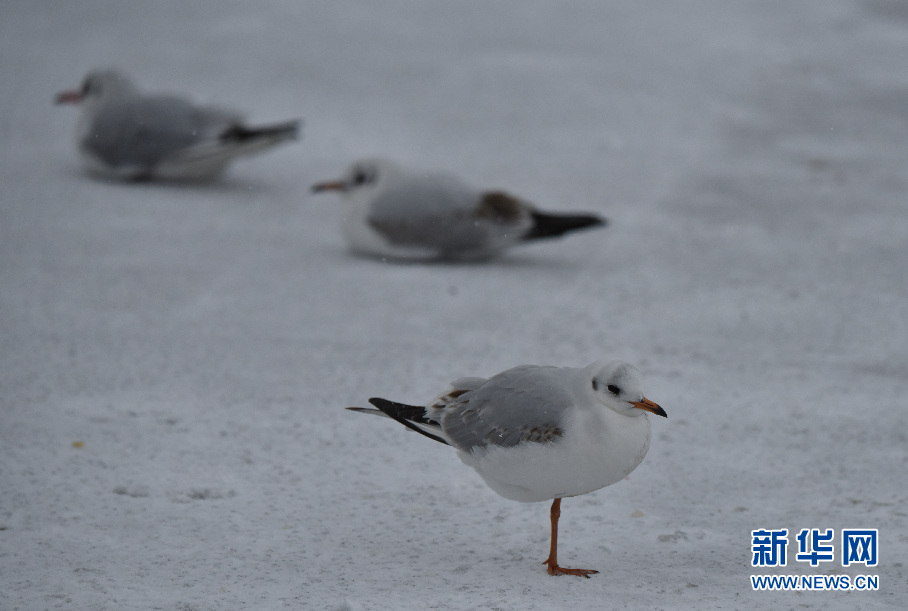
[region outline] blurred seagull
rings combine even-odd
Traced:
[[[91,172],[104,177],[125,180],[205,180],[219,175],[235,157],[258,152],[297,137],[299,124],[298,120],[258,127],[245,126],[239,114],[223,109],[195,105],[183,98],[169,95],[142,95],[128,77],[114,70],[89,72],[79,90],[61,92],[56,97],[56,103],[82,104],[76,132],[76,144],[85,167]]]
[[[436,441],[453,446],[465,464],[474,468],[492,490],[509,499],[524,502],[551,500],[551,546],[546,564],[550,575],[566,574],[587,577],[598,570],[561,568],[557,562],[557,531],[561,499],[588,493],[622,480],[642,462],[650,444],[650,425],[645,411],[667,418],[666,411],[643,395],[643,378],[638,369],[629,363],[615,360],[596,362],[582,369],[526,365],[511,368],[488,379],[472,377],[459,379],[427,406],[412,406],[372,397],[369,402],[378,409],[351,407],[354,411],[386,416]]]
[[[360,253],[387,258],[460,260],[488,258],[513,245],[545,238],[554,238],[571,231],[606,225],[606,220],[592,214],[552,214],[539,211],[530,203],[501,191],[484,191],[473,187],[455,176],[439,173],[408,172],[385,159],[369,159],[355,162],[341,179],[317,183],[312,188],[314,192],[333,190],[340,191],[348,203],[342,222],[342,231],[351,249]]]

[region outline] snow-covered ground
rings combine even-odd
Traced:
[[[388,2],[2,2],[0,14],[0,609],[295,609],[904,608],[908,605],[908,205],[908,7],[898,0],[799,2]],[[518,504],[498,497],[449,450],[390,423],[344,411],[374,395],[422,403],[457,376],[491,374],[521,363],[581,366],[610,354],[635,362],[647,378],[647,395],[665,407],[669,420],[654,419],[651,453],[626,482],[562,503],[560,561],[602,571],[590,580],[545,575],[549,504]],[[592,210],[612,219],[610,227],[524,248],[485,265],[393,265],[348,255],[337,229],[339,198],[309,195],[309,184],[339,174],[352,159],[374,153],[420,167],[449,169],[480,185],[504,188],[554,210]],[[303,141],[235,165],[224,179],[208,186],[105,184],[81,173],[71,140],[76,114],[51,104],[54,92],[77,85],[89,68],[122,66],[146,89],[176,91],[246,110],[254,122],[304,117]],[[793,558],[801,528],[879,528],[879,566],[842,568],[840,556],[815,568]],[[751,574],[880,576],[877,592],[754,592]],[[786,568],[752,568],[751,530],[790,529],[789,563]]]

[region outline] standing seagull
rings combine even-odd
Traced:
[[[142,95],[129,78],[113,69],[88,73],[80,89],[61,92],[56,97],[56,103],[82,104],[76,131],[77,147],[84,165],[90,172],[104,177],[125,180],[207,180],[219,175],[235,157],[260,151],[297,137],[299,121],[295,120],[267,126],[251,127],[244,125],[239,114],[219,108],[198,106],[183,98],[169,95]]]
[[[458,260],[488,258],[513,245],[538,239],[558,237],[567,232],[606,224],[605,219],[589,214],[551,214],[538,211],[528,202],[500,191],[484,191],[473,187],[455,176],[441,173],[408,172],[385,159],[369,159],[355,162],[341,179],[318,183],[312,187],[314,192],[333,190],[340,191],[348,203],[342,223],[342,231],[351,249],[360,253],[389,258]]]
[[[552,499],[550,555],[545,562],[551,575],[567,574],[588,577],[598,570],[561,568],[557,562],[557,531],[561,499],[591,492],[622,480],[638,466],[648,451],[651,430],[645,411],[667,418],[664,409],[643,396],[643,378],[636,366],[620,361],[598,361],[582,369],[526,365],[511,368],[488,379],[471,377],[459,379],[427,406],[411,406],[374,397],[368,401],[378,409],[350,407],[356,411],[386,416],[434,440],[455,447],[463,463],[474,468],[492,490],[509,499],[528,503]]]

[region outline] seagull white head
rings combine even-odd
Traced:
[[[377,188],[381,180],[395,170],[395,166],[387,160],[375,158],[371,158],[358,161],[352,164],[340,178],[317,183],[311,187],[314,193],[333,190],[338,191],[346,195],[365,193],[373,191]]]
[[[667,418],[666,412],[657,404],[644,397],[644,387],[642,374],[634,365],[618,360],[612,361],[597,361],[585,369],[591,376],[590,390],[598,401],[610,409],[620,414],[631,417],[641,416],[644,412],[649,412]]]
[[[131,95],[135,93],[136,89],[132,81],[125,75],[118,71],[111,69],[91,71],[83,80],[82,84],[78,90],[63,91],[56,96],[56,104],[97,104],[108,100]]]

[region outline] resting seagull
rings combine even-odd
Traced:
[[[607,220],[592,214],[547,213],[519,198],[502,191],[478,189],[451,174],[408,171],[385,159],[366,159],[353,164],[342,178],[321,182],[313,186],[313,192],[339,191],[346,203],[342,221],[342,232],[351,249],[358,253],[391,259],[450,260],[486,259],[512,246],[544,239],[559,237],[566,233],[605,225]]]
[[[102,70],[89,73],[78,90],[64,91],[55,96],[57,104],[80,104],[80,112],[76,130],[76,144],[83,164],[90,173],[106,178],[125,180],[207,180],[219,175],[236,157],[256,153],[298,137],[299,120],[260,126],[247,126],[238,113],[214,107],[198,106],[183,98],[170,95],[143,95],[126,75],[114,70]]]

